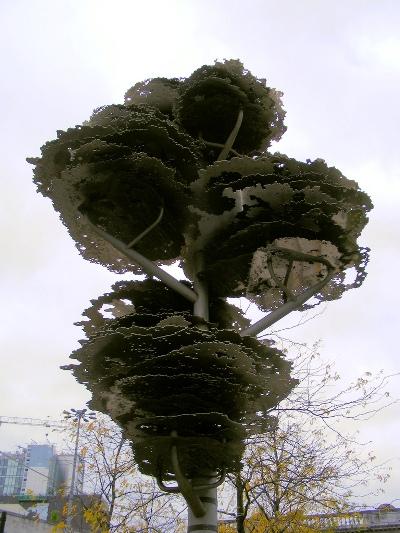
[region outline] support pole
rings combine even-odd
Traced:
[[[7,514],[5,511],[2,511],[0,517],[0,533],[4,533],[5,529]]]
[[[202,503],[205,511],[204,515],[200,517],[196,517],[191,509],[188,507],[188,524],[187,533],[216,533],[218,529],[217,508],[217,488],[209,488],[207,489],[203,489],[197,492],[200,500]],[[197,479],[194,481],[198,484],[207,485],[215,479],[206,478],[204,479]]]
[[[198,278],[198,273],[203,270],[204,263],[203,252],[197,252],[195,259],[195,273],[193,282],[193,286],[197,296],[197,298],[194,304],[193,314],[207,321],[209,320],[209,311],[208,292],[208,288],[205,282]]]
[[[198,486],[202,486],[201,490],[195,490],[204,508],[204,514],[199,517],[195,515],[194,511],[188,506],[188,524],[187,533],[216,533],[218,529],[217,508],[217,488],[212,485],[215,480],[215,474],[211,472],[208,477],[204,472],[204,477],[192,480],[193,487]],[[209,321],[208,287],[205,282],[198,278],[198,273],[203,270],[204,261],[202,252],[198,252],[195,259],[194,288],[198,296],[194,306],[194,315]]]
[[[152,276],[156,277],[166,285],[193,303],[197,301],[197,295],[195,292],[162,269],[152,261],[147,258],[136,251],[128,247],[126,244],[112,236],[97,226],[92,223],[87,219],[94,231],[96,233],[124,255],[128,257],[136,264],[142,267],[143,271]]]
[[[74,454],[71,481],[68,498],[67,511],[66,529],[68,532],[72,531],[73,504],[74,493],[75,485],[75,481],[77,465],[78,451],[79,440],[80,428],[82,416],[78,416],[77,428]]]
[[[332,270],[325,278],[296,297],[282,305],[261,319],[239,333],[242,336],[255,336],[269,327],[291,312],[299,308],[304,303],[314,295],[318,293],[337,273],[337,270]]]
[[[238,113],[237,119],[235,124],[224,146],[219,155],[217,160],[225,160],[228,156],[230,152],[238,134],[242,123],[244,114],[241,108]]]

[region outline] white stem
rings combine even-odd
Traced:
[[[196,517],[189,507],[188,510],[188,524],[187,533],[216,533],[218,529],[217,509],[217,488],[212,488],[208,489],[203,489],[197,493],[203,505],[205,512],[204,516]],[[208,478],[195,481],[205,485],[213,481],[213,478]]]
[[[337,272],[337,270],[333,270],[322,280],[299,295],[294,299],[287,302],[247,328],[240,332],[240,336],[255,336],[263,331],[291,312],[299,308],[304,303],[323,288],[333,277]]]
[[[204,509],[204,514],[200,517],[196,517],[192,509],[188,505],[188,524],[187,533],[216,533],[218,529],[217,520],[217,488],[212,486],[215,481],[215,473],[210,473],[209,477],[204,473],[204,478],[191,480],[193,486],[202,486],[201,490],[196,490]],[[198,273],[203,270],[204,260],[202,252],[199,252],[196,257],[194,279],[194,288],[199,297],[194,305],[194,315],[209,321],[208,289],[207,284],[198,278]]]
[[[235,125],[228,138],[217,160],[225,160],[228,156],[230,152],[235,141],[241,126],[243,118],[243,111],[244,110],[240,109],[238,115]]]
[[[194,307],[193,314],[207,321],[209,320],[208,288],[206,283],[198,278],[198,273],[202,271],[204,263],[203,256],[202,252],[198,252],[196,256],[195,273],[193,281],[193,286],[195,291],[197,295],[197,299],[194,303]]]
[[[133,262],[141,267],[143,271],[152,276],[154,276],[163,282],[169,287],[193,303],[197,302],[197,294],[187,286],[181,283],[175,278],[162,269],[152,261],[147,258],[136,251],[130,248],[121,241],[110,235],[106,232],[89,221],[90,225],[96,233],[124,255],[130,258]]]

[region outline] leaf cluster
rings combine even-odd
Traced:
[[[84,257],[117,272],[142,271],[96,232],[93,225],[128,245],[136,239],[135,250],[154,262],[166,264],[180,258],[188,278],[193,279],[197,251],[204,251],[204,268],[200,274],[209,286],[212,298],[246,296],[266,311],[276,308],[329,276],[330,280],[316,295],[316,302],[339,298],[346,289],[359,286],[364,279],[369,251],[358,246],[357,239],[366,223],[372,201],[354,183],[322,160],[300,162],[281,154],[262,153],[260,157],[234,157],[229,153],[226,160],[215,161],[237,118],[238,109],[243,110],[243,119],[233,146],[247,154],[255,149],[265,150],[269,141],[278,139],[284,130],[280,94],[255,77],[237,59],[201,66],[187,79],[154,78],[137,83],[125,94],[125,105],[112,105],[98,108],[87,122],[58,134],[58,138],[42,146],[42,157],[29,160],[36,165],[34,178],[40,192],[50,197]],[[150,234],[141,236],[151,226]],[[353,277],[349,282],[345,270]]]
[[[290,377],[290,365],[278,350],[249,337],[242,337],[232,329],[222,329],[209,322],[208,329],[200,329],[199,324],[176,294],[159,282],[148,280],[144,282],[126,282],[94,304],[94,309],[86,312],[90,323],[84,327],[93,333],[71,357],[79,361],[80,365],[69,365],[78,381],[86,385],[92,392],[91,408],[108,414],[124,428],[126,437],[133,441],[135,457],[142,472],[147,474],[168,476],[171,471],[170,454],[171,445],[178,442],[180,461],[185,474],[190,477],[210,469],[223,469],[234,470],[238,465],[243,449],[243,440],[247,435],[264,430],[272,421],[263,415],[286,396],[295,383]],[[113,304],[121,316],[106,320],[99,318],[99,310],[105,301],[115,302],[122,297],[128,314],[122,314],[120,305]],[[194,465],[192,459],[194,452],[198,458]],[[218,308],[214,315],[218,321]]]
[[[179,89],[183,81],[175,77],[171,79],[158,77],[145,80],[137,83],[126,92],[124,100],[126,105],[137,104],[143,104],[152,106],[171,118],[174,118],[174,110],[179,94]]]
[[[207,208],[198,211],[199,221],[198,226],[211,237],[204,242],[206,254],[205,268],[203,275],[209,284],[211,292],[220,297],[246,296],[265,310],[272,309],[286,301],[289,291],[296,294],[324,277],[330,269],[336,269],[336,275],[318,296],[318,300],[338,298],[346,289],[360,285],[365,276],[365,266],[367,262],[367,251],[358,246],[357,239],[368,220],[366,214],[372,207],[369,197],[359,189],[356,183],[349,180],[333,167],[328,167],[323,160],[299,162],[280,153],[257,158],[235,157],[227,161],[217,162],[200,172],[199,182],[205,188],[207,196]],[[347,267],[356,270],[355,280],[350,283],[345,282],[344,271]],[[312,263],[313,276],[309,270]]]
[[[96,109],[90,119],[81,125],[57,133],[57,139],[43,145],[40,158],[28,159],[35,165],[34,179],[40,193],[50,198],[84,258],[99,263],[113,271],[155,274],[158,266],[146,269],[146,259],[164,265],[180,259],[194,300],[202,283],[209,294],[210,321],[194,316],[189,302],[154,279],[116,284],[112,291],[93,301],[81,324],[88,337],[72,356],[80,364],[67,366],[79,381],[93,392],[92,408],[111,414],[134,444],[135,456],[143,472],[168,478],[171,473],[170,448],[177,443],[183,472],[189,478],[211,470],[236,469],[242,453],[244,438],[250,434],[263,432],[271,419],[263,415],[286,396],[295,383],[282,353],[269,345],[238,333],[247,323],[239,311],[223,299],[245,295],[266,312],[287,304],[299,309],[303,293],[314,292],[317,302],[337,298],[347,289],[362,284],[369,252],[356,244],[373,204],[357,185],[321,160],[300,162],[278,153],[270,154],[266,151],[272,140],[278,140],[285,131],[281,94],[247,71],[237,59],[202,66],[186,79],[153,78],[138,83],[126,92],[124,105],[110,105]],[[145,256],[140,268],[118,249],[133,257]],[[355,279],[347,281],[346,271]]]
[[[237,137],[235,145],[237,151],[247,154],[255,150],[265,150],[273,140],[279,140],[286,129],[283,125],[284,113],[280,98],[282,94],[266,86],[265,80],[258,79],[245,69],[239,60],[226,60],[222,62],[216,62],[213,66],[205,65],[196,70],[190,77],[183,81],[177,105],[177,117],[182,126],[194,137],[202,137],[208,141],[215,143],[224,143],[234,126],[240,109],[244,112],[243,122]]]
[[[152,238],[138,242],[137,250],[150,259],[164,262],[177,258],[184,243],[183,229],[187,215],[187,206],[190,195],[188,185],[192,179],[196,179],[200,161],[199,144],[181,131],[154,108],[146,105],[110,105],[96,110],[89,121],[81,126],[58,132],[58,139],[47,143],[42,148],[42,158],[28,160],[35,165],[34,178],[40,192],[51,199],[84,258],[100,263],[117,272],[137,269],[127,259],[119,254],[93,231],[92,222],[124,242],[129,242],[155,221],[162,210],[164,215],[161,223],[152,231]]]
[[[282,93],[266,86],[266,80],[257,78],[248,71],[239,60],[225,60],[211,65],[204,65],[195,71],[187,78],[153,78],[137,83],[125,93],[125,104],[143,104],[153,106],[177,123],[194,138],[203,138],[208,141],[207,146],[203,146],[203,155],[210,161],[216,160],[218,152],[213,143],[224,144],[234,125],[240,108],[245,114],[235,145],[237,151],[247,154],[255,150],[264,151],[272,142],[280,139],[286,129],[283,123],[285,114],[281,100]]]

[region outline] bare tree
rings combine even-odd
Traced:
[[[374,375],[368,372],[353,382],[345,386],[331,364],[322,362],[315,348],[310,349],[303,346],[294,361],[294,375],[298,378],[299,384],[286,399],[273,410],[276,422],[267,433],[249,439],[243,462],[243,468],[230,478],[236,497],[236,512],[232,513],[232,500],[229,514],[236,514],[237,532],[242,533],[263,528],[276,533],[318,531],[318,524],[312,524],[306,517],[312,513],[346,513],[360,506],[365,496],[381,492],[383,483],[389,478],[390,466],[386,464],[378,464],[370,447],[357,439],[355,428],[357,424],[372,416],[392,403],[386,388],[390,378],[381,372]],[[377,489],[367,487],[375,481]]]
[[[179,507],[179,501],[159,489],[152,478],[140,474],[134,459],[130,443],[123,435],[121,429],[106,416],[99,415],[96,420],[90,422],[82,427],[80,438],[80,456],[84,459],[85,477],[85,493],[94,494],[100,497],[101,501],[97,499],[89,505],[83,499],[84,515],[86,520],[95,530],[115,532],[141,531],[146,532],[178,532],[180,528],[180,516],[185,507]]]

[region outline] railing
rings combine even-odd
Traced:
[[[342,529],[355,528],[367,525],[365,520],[361,513],[356,514],[352,513],[351,514],[341,515],[317,515],[307,518],[307,523],[312,526],[317,526],[322,529],[331,529],[338,530]]]
[[[308,517],[306,522],[310,525],[322,529],[338,531],[345,530],[356,530],[359,528],[368,528],[390,526],[398,526],[400,530],[400,509],[378,509],[376,510],[368,510],[356,512],[350,512],[346,514],[314,515]]]

